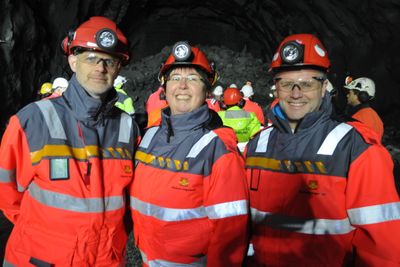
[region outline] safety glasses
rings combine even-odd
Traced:
[[[313,77],[310,79],[304,79],[300,78],[296,80],[285,78],[281,78],[279,77],[274,79],[275,84],[277,87],[277,89],[286,92],[291,92],[296,86],[303,92],[308,92],[313,91],[319,89],[321,84],[325,81],[325,77]]]

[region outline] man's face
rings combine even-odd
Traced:
[[[347,103],[352,106],[355,106],[361,103],[359,101],[358,98],[359,97],[355,94],[354,90],[347,90],[347,96],[346,94],[347,99]]]
[[[166,99],[170,107],[172,115],[182,114],[190,112],[198,108],[205,102],[206,96],[206,89],[205,84],[197,70],[193,68],[176,68],[171,72],[167,78],[166,87]]]
[[[71,55],[68,57],[70,68],[71,66],[72,71],[76,73],[77,81],[81,84],[88,94],[95,98],[103,98],[113,86],[113,82],[120,70],[121,66],[120,59],[111,55],[100,52],[86,51],[76,55]]]
[[[305,69],[304,70],[288,71],[278,73],[275,78],[276,91],[280,106],[286,114],[290,125],[293,130],[296,127],[299,120],[300,120],[308,113],[318,110],[321,104],[323,96],[325,95],[327,80],[323,82],[319,80],[325,76],[321,71]]]

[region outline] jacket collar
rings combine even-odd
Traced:
[[[175,133],[182,131],[189,131],[203,126],[205,122],[209,119],[209,110],[207,105],[203,104],[202,106],[190,112],[182,114],[176,115],[170,115],[170,109],[169,107],[162,110],[162,121],[161,126],[162,128],[167,127],[171,127]]]
[[[79,121],[96,121],[102,116],[111,112],[117,99],[117,95],[115,91],[111,88],[107,96],[104,100],[94,98],[90,96],[77,80],[75,73],[70,80],[68,86],[67,90],[63,94],[63,96]]]

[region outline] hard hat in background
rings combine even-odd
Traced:
[[[113,85],[115,87],[119,86],[117,85],[122,85],[126,83],[127,82],[127,78],[123,76],[119,75],[115,78]]]
[[[352,76],[346,76],[345,81],[345,85],[347,85],[353,80]]]
[[[209,62],[204,52],[197,47],[191,46],[185,41],[181,41],[174,44],[172,52],[162,66],[159,73],[159,78],[162,84],[166,79],[165,75],[168,70],[175,66],[188,66],[200,68],[202,70],[207,74],[209,84],[212,85],[216,82],[218,78],[218,74],[215,68],[214,62]]]
[[[370,96],[368,97],[373,98],[375,95],[375,84],[373,80],[365,77],[361,77],[354,80],[348,84],[343,87],[350,90],[357,90],[361,92],[365,92]]]
[[[233,83],[233,84],[230,85],[229,88],[237,88],[237,85]]]
[[[243,86],[240,91],[243,93],[244,98],[248,98],[254,95],[253,87],[251,85],[247,85],[247,84]]]
[[[295,34],[287,37],[282,41],[274,55],[271,64],[270,70],[275,72],[280,71],[294,69],[298,69],[303,67],[316,68],[326,72],[330,66],[330,61],[328,57],[327,51],[318,38],[311,34]]]
[[[56,78],[53,82],[52,87],[54,89],[61,87],[62,88],[67,88],[68,86],[68,82],[65,78],[61,77]]]
[[[48,94],[52,93],[53,88],[52,83],[46,82],[44,83],[43,83],[39,91],[39,94],[42,95]]]
[[[62,50],[68,55],[73,54],[74,50],[78,48],[103,52],[116,55],[122,58],[122,64],[125,65],[128,63],[130,58],[127,38],[117,26],[115,22],[105,17],[97,16],[89,18],[89,20],[83,23],[74,31],[70,31],[67,37],[65,37],[62,43]]]
[[[270,88],[271,91],[276,91],[276,86],[274,83]]]
[[[242,94],[241,93],[238,88],[232,88],[230,87],[226,89],[223,95],[223,101],[225,105],[230,106],[238,104],[243,98]]]
[[[219,85],[215,87],[212,93],[213,95],[218,96],[222,96],[223,94],[223,90],[222,86]]]

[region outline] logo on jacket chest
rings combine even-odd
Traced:
[[[176,184],[172,186],[172,189],[178,190],[189,191],[195,191],[195,189],[193,185],[193,183],[191,183],[189,178],[185,177],[181,177],[177,179],[177,183]]]

